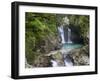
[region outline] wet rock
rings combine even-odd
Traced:
[[[64,66],[64,59],[62,53],[58,51],[59,52],[55,52],[55,54],[51,54],[51,56],[50,56],[52,60],[56,61],[58,66]]]
[[[89,45],[85,46],[79,49],[73,49],[73,50],[68,53],[70,54],[68,54],[72,61],[74,65],[89,65],[89,46],[87,46]]]

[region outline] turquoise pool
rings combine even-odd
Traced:
[[[84,45],[80,44],[70,43],[66,43],[64,44],[63,44],[62,48],[65,49],[73,49],[80,48]]]

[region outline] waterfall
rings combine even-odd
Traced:
[[[67,43],[72,43],[71,38],[71,30],[72,29],[68,28],[68,39]]]
[[[65,58],[64,62],[66,67],[67,66],[68,67],[69,66],[73,66],[73,63],[72,62],[68,62]]]
[[[62,41],[61,42],[62,44],[67,43],[72,43],[71,38],[71,29],[69,27],[67,32],[66,30],[67,33],[68,31],[68,41],[67,42],[65,41],[64,32],[63,26],[59,26],[61,27],[58,27],[58,30],[60,34]]]
[[[65,42],[64,33],[63,26],[62,26],[58,27],[58,28],[62,41],[61,40],[62,44],[67,43]]]
[[[70,59],[70,57],[69,59],[67,55],[63,55],[64,59],[65,66],[69,67],[67,66],[73,66],[73,64]]]
[[[55,60],[51,60],[52,65],[53,67],[57,67],[58,65],[58,64]]]

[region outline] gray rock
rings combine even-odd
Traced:
[[[35,61],[33,63],[33,67],[50,67],[51,65],[50,58],[48,56],[40,55],[39,55]]]
[[[89,52],[88,48],[87,50],[88,46],[85,46],[79,49],[75,49],[70,52],[68,53],[70,54],[68,54],[71,59],[72,60],[74,65],[89,65]]]

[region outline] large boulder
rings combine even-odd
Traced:
[[[63,54],[59,51],[55,51],[50,54],[49,55],[51,59],[52,60],[57,62],[57,66],[64,66],[64,59]]]
[[[59,67],[60,66],[64,66],[64,59],[62,53],[60,51],[56,52],[56,53],[51,55],[51,59],[56,61]]]

